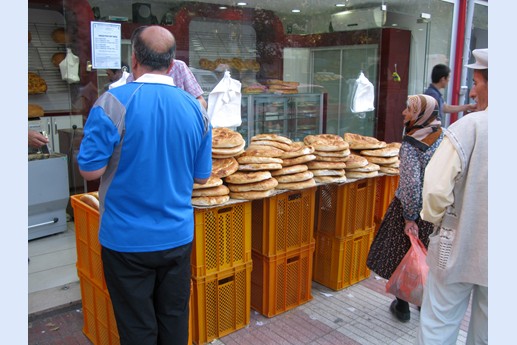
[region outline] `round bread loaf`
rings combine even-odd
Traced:
[[[29,72],[28,75],[28,94],[41,94],[46,92],[47,90],[47,85],[45,80],[37,74],[33,72]]]
[[[29,102],[28,107],[28,118],[32,118],[45,116],[44,115],[44,108],[36,104],[30,104]]]
[[[212,159],[224,159],[236,157],[244,152],[244,149],[241,149],[243,150],[237,152],[234,154],[218,154],[212,153]]]
[[[257,134],[251,138],[251,141],[261,141],[265,140],[266,141],[275,141],[290,145],[292,144],[292,140],[286,137],[275,134]]]
[[[282,183],[278,183],[276,189],[295,190],[305,189],[307,188],[314,187],[316,184],[315,180],[312,178],[309,179],[304,181],[298,182]]]
[[[278,176],[286,175],[291,174],[303,172],[308,170],[308,168],[306,164],[297,164],[299,165],[294,165],[281,168],[283,169],[273,170],[271,171],[271,175],[275,177]]]
[[[254,156],[248,156],[240,155],[241,156],[237,157],[238,164],[263,163],[271,163],[282,164],[283,160],[279,158],[270,157]]]
[[[230,198],[236,199],[247,200],[253,200],[266,198],[272,195],[276,191],[273,189],[269,189],[271,190],[259,191],[237,192],[230,192]]]
[[[232,147],[223,147],[225,148],[212,147],[212,154],[219,155],[234,155],[239,154],[239,152],[243,151],[245,144],[244,140],[242,143],[236,146]]]
[[[299,173],[283,175],[275,177],[279,183],[284,183],[301,182],[313,178],[314,174],[310,171],[305,171],[303,172],[299,172]]]
[[[346,177],[350,179],[354,179],[369,178],[378,176],[378,171],[362,172],[351,171],[347,171],[346,173]]]
[[[209,196],[217,196],[228,195],[229,193],[229,189],[227,186],[223,185],[219,185],[219,186],[197,189],[193,189],[192,196],[192,197]]]
[[[54,29],[51,35],[53,41],[57,43],[62,44],[68,43],[68,37],[64,28],[61,27],[59,28]]]
[[[244,184],[228,184],[228,189],[229,187],[230,192],[237,192],[258,191],[262,191],[266,190],[273,189],[278,185],[278,181],[274,178],[269,178],[269,179],[257,182]]]
[[[254,146],[250,145],[239,157],[248,156],[269,157],[279,158],[284,152],[283,150],[274,147],[262,146]]]
[[[232,174],[238,170],[239,165],[237,161],[233,156],[229,158],[217,159],[212,159],[212,169],[211,176],[216,177],[223,178],[228,176]]]
[[[218,177],[214,176],[210,176],[208,180],[205,184],[201,184],[195,183],[194,182],[193,189],[200,189],[216,187],[222,185],[223,183],[222,179]]]
[[[191,200],[192,205],[197,206],[210,206],[219,205],[229,201],[231,196],[227,195],[222,195],[224,196],[213,196],[193,197]]]
[[[388,164],[384,164],[384,165],[379,164],[380,167],[398,168],[399,168],[400,164],[400,160],[397,160],[396,162]]]
[[[245,142],[241,134],[228,128],[222,127],[212,128],[212,148],[233,148],[241,146],[243,147]]]
[[[349,143],[350,149],[358,150],[383,148],[387,145],[385,141],[380,141],[373,137],[365,136],[353,133],[344,133],[344,140]]]
[[[314,169],[310,171],[315,175],[313,176],[344,176],[345,174],[345,170],[343,169]]]
[[[309,169],[343,169],[347,166],[346,163],[342,162],[336,162],[318,161],[314,160],[316,161],[311,161],[306,163]]]
[[[316,155],[315,154],[317,162],[318,161],[329,162],[345,162],[348,160],[348,156],[342,157],[333,157]]]
[[[311,145],[307,146],[306,145],[302,143],[303,146],[299,147],[291,145],[291,151],[287,151],[280,156],[283,159],[294,158],[305,155],[312,154],[315,152],[314,147],[310,146]]]
[[[376,164],[383,165],[391,164],[395,163],[399,161],[399,157],[398,156],[388,157],[365,156],[363,157],[366,158],[368,162]]]
[[[66,54],[62,52],[58,52],[53,54],[51,60],[52,64],[56,67],[59,67],[59,64],[65,59],[66,55]]]
[[[96,210],[99,210],[99,200],[92,195],[88,194],[85,194],[80,197],[80,201],[84,202],[84,203],[93,208]]]
[[[224,182],[235,184],[243,184],[257,182],[262,181],[268,179],[272,177],[271,173],[266,170],[264,171],[246,172],[242,172],[238,171],[233,174],[226,177]]]
[[[399,169],[397,168],[388,167],[384,166],[380,166],[379,172],[382,173],[384,173],[390,175],[399,175]]]
[[[358,167],[354,168],[350,168],[346,169],[347,171],[356,172],[365,172],[378,171],[380,168],[380,166],[374,163],[369,162],[366,166]]]
[[[304,143],[307,145],[312,145],[316,151],[340,151],[344,150],[349,149],[349,143],[345,142],[343,138],[337,135],[333,134],[319,134],[317,135],[307,135],[304,139]]]
[[[252,140],[250,143],[250,147],[261,146],[274,147],[280,149],[284,151],[288,151],[291,149],[290,144],[288,144],[281,142],[269,140]]]
[[[315,149],[314,154],[318,156],[331,157],[345,157],[349,155],[351,153],[349,149],[344,149],[346,150],[338,151],[318,151],[316,150]]]
[[[280,169],[282,168],[282,164],[278,163],[250,163],[248,164],[239,164],[239,171],[255,171],[274,170]]]
[[[352,153],[349,157],[349,158],[346,163],[346,168],[350,169],[362,167],[368,165],[368,159],[359,155],[353,154]]]

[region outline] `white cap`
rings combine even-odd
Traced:
[[[465,65],[465,67],[473,69],[488,69],[488,48],[484,49],[476,49],[472,51],[473,56],[475,57],[475,61],[474,63]]]

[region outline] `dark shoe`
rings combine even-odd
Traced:
[[[390,308],[390,310],[395,317],[401,322],[408,322],[410,319],[410,313],[409,311],[405,312],[402,312],[397,309],[397,300],[395,300],[391,303]]]

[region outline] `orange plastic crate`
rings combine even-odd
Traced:
[[[252,285],[251,294],[251,307],[265,316],[270,317],[277,315],[312,300],[311,290],[312,286],[312,267],[314,248],[315,244],[313,243],[300,248],[294,249],[288,252],[273,256],[265,256],[255,252],[252,253],[253,269],[251,281]]]
[[[193,340],[194,344],[204,344],[218,338],[226,335],[244,327],[250,323],[250,300],[252,261],[233,268],[203,277],[194,277],[193,280],[194,285],[192,298]]]
[[[325,286],[337,291],[352,285],[369,277],[371,271],[366,267],[366,262],[370,246],[374,236],[373,228],[365,234],[349,238],[341,239],[316,233],[316,246],[314,255],[313,280]]]
[[[271,197],[252,201],[252,249],[262,255],[271,256],[286,252],[290,250],[304,247],[314,242],[313,236],[314,232],[315,197],[316,187],[297,191],[290,191],[275,195]]]
[[[191,261],[192,275],[195,277],[201,277],[234,267],[247,263],[251,260],[251,201],[231,205],[205,209],[197,208],[194,210],[195,218],[195,230]]]
[[[314,231],[317,233],[341,239],[353,237],[365,233],[374,227],[374,214],[376,191],[377,177],[373,178],[362,179],[354,182],[342,184],[326,184],[318,187],[317,196],[316,213],[317,211],[316,223]]]
[[[101,247],[98,240],[99,224],[99,212],[79,199],[83,194],[71,195],[71,203],[74,213],[74,219],[76,238],[77,261],[76,266],[86,278],[92,281],[103,289],[106,289],[101,256]]]
[[[391,202],[395,196],[395,193],[398,187],[400,175],[386,175],[378,178],[377,181],[376,193],[375,210],[374,220],[375,224],[375,231],[377,231],[389,206]]]
[[[118,332],[110,298],[105,282],[98,238],[99,212],[80,200],[81,194],[71,195],[71,202],[74,212],[74,219],[76,236],[77,264],[76,262],[80,284],[84,323],[83,328],[83,332],[90,340],[95,345],[116,345],[120,344]],[[189,324],[189,336],[188,345],[192,344],[192,314],[190,311]],[[193,286],[191,281],[191,299],[188,310],[192,311],[192,294]]]

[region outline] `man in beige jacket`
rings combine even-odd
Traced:
[[[460,326],[472,296],[471,314],[466,344],[488,344],[488,150],[488,49],[478,49],[473,51],[476,62],[466,66],[474,70],[474,81],[470,96],[475,99],[481,111],[475,112],[449,126],[444,138],[426,168],[423,191],[423,206],[420,217],[436,226],[429,243],[427,260],[429,271],[425,287],[420,319],[420,326],[416,343],[428,345],[452,345],[456,344]]]

